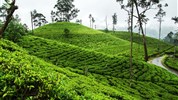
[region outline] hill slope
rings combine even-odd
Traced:
[[[63,100],[74,99],[91,99],[95,100],[102,99],[110,100],[123,99],[136,99],[136,97],[132,97],[123,89],[116,89],[113,87],[109,85],[105,85],[99,82],[98,82],[94,79],[87,77],[83,75],[76,74],[64,68],[57,67],[33,56],[28,55],[27,52],[22,49],[15,44],[10,42],[6,40],[0,40],[0,99],[10,100],[17,99],[59,99]]]
[[[149,37],[146,37],[146,41],[148,49],[148,52],[149,56],[154,55],[152,54],[157,54],[158,52],[158,45],[159,47],[159,52],[163,52],[168,49],[173,47],[173,46],[169,44],[162,41],[160,41],[157,39]],[[113,32],[109,32],[109,34],[110,34],[121,39],[123,39],[129,41],[130,41],[130,33],[121,31],[116,32],[118,31],[114,32],[113,34]],[[142,35],[139,35],[138,33],[134,33],[136,34],[133,34],[133,42],[141,45],[143,44]],[[140,51],[140,49],[143,47],[137,47],[137,50]]]
[[[62,42],[67,43],[78,46],[84,48],[93,50],[111,55],[123,55],[128,56],[130,52],[130,42],[128,41],[130,38],[130,36],[128,32],[118,32],[115,34],[106,33],[88,28],[84,26],[78,24],[72,23],[68,23],[62,22],[64,23],[55,23],[46,25],[35,30],[35,35],[38,36],[49,39],[56,40]],[[161,43],[161,46],[160,51],[165,51],[163,50],[168,49],[170,46],[168,44],[164,43],[152,38],[147,37],[148,45],[148,52],[150,56],[155,54],[158,53],[156,47],[157,49],[157,43]],[[133,48],[134,57],[139,59],[143,59],[144,53],[142,43],[141,37],[140,39],[135,33],[134,38],[134,50]],[[70,32],[66,38],[64,31],[65,27],[66,28],[70,30]],[[169,47],[168,48],[164,48],[167,47]]]
[[[89,75],[87,76],[95,79],[99,82],[105,84],[106,86],[110,86],[115,88],[116,90],[120,91],[122,90],[119,89],[124,89],[121,91],[126,91],[129,95],[138,99],[151,99],[155,98],[160,99],[167,99],[178,98],[176,94],[178,93],[178,87],[175,85],[178,85],[178,79],[175,75],[171,74],[165,70],[156,66],[145,63],[141,61],[134,61],[134,74],[133,87],[129,88],[129,63],[127,58],[122,56],[118,57],[114,56],[109,56],[105,54],[99,53],[91,50],[87,50],[79,47],[57,41],[45,39],[37,37],[32,36],[28,36],[24,37],[19,41],[19,45],[27,49],[30,54],[34,55],[43,59],[46,61],[54,64],[61,67],[62,66],[76,73],[83,75]]]
[[[54,24],[49,24],[42,27],[36,29],[34,35],[49,39],[56,40],[62,42],[67,43],[78,46],[84,48],[94,50],[100,52],[101,52],[112,55],[117,55],[121,53],[125,53],[129,52],[129,42],[125,40],[117,38],[111,35],[103,33],[103,32],[95,30],[92,29],[78,24],[72,23],[52,23]],[[65,37],[64,30],[66,28],[70,29],[70,33],[68,37]]]

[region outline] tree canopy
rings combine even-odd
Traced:
[[[79,11],[76,7],[75,9],[75,5],[73,4],[74,0],[57,0],[57,4],[55,4],[54,8],[57,10],[50,13],[54,16],[55,15],[56,16],[55,21],[56,21],[65,22],[63,21],[68,22],[73,19],[77,17],[78,15],[77,14],[80,10]]]
[[[39,27],[47,23],[48,23],[45,16],[41,13],[39,13],[35,10],[31,12],[32,16],[32,20],[34,25]]]

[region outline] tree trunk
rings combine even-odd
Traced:
[[[33,22],[33,15],[31,11],[31,24],[32,30],[32,34],[34,34],[33,29],[34,31]]]
[[[161,25],[162,19],[161,18],[157,21],[159,21],[159,42],[161,38]],[[158,53],[160,49],[159,43],[158,46]]]
[[[108,29],[107,17],[106,15],[106,29]]]
[[[134,1],[136,8],[138,16],[138,20],[139,20],[140,27],[142,34],[143,41],[144,49],[144,59],[146,63],[148,60],[148,56],[147,47],[146,40],[143,28],[141,18],[139,12],[138,5],[136,0],[134,0]]]
[[[133,73],[133,11],[134,7],[132,6],[134,6],[132,0],[131,3],[132,1],[132,5],[131,18],[131,25],[130,38],[131,43],[130,48],[130,87],[132,85]]]
[[[175,44],[174,51],[174,59],[176,55],[176,46]]]
[[[0,37],[1,39],[4,32],[8,26],[8,25],[10,22],[12,18],[13,14],[16,9],[18,9],[18,6],[15,6],[15,0],[10,4],[12,4],[8,12],[9,12],[7,16],[6,15],[6,20],[4,24],[0,30]]]
[[[91,17],[90,19],[90,29],[91,27]]]
[[[115,25],[113,23],[113,34],[115,31]]]
[[[146,22],[145,25],[145,37],[147,32],[146,31]]]

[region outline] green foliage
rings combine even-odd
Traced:
[[[148,55],[150,56],[158,54],[160,52],[164,52],[168,49],[172,47],[173,46],[169,44],[162,41],[160,41],[156,39],[150,37],[146,37],[146,39],[148,50]],[[138,52],[135,53],[141,52],[142,55],[143,53],[142,46],[143,44],[142,35],[140,35],[136,33],[134,34],[133,35],[133,42],[139,44],[139,46],[135,46],[134,49],[138,51]],[[125,40],[130,41],[130,34],[127,32],[116,32],[114,33],[110,32],[110,34],[117,37]],[[160,50],[158,53],[157,47],[159,43],[159,46]]]
[[[48,23],[45,16],[41,13],[39,13],[35,10],[31,12],[31,15],[33,23],[35,26],[39,27]]]
[[[64,100],[75,99],[73,100],[80,99],[88,99],[99,100],[103,99],[110,100],[116,100],[117,98],[126,99],[132,98],[133,99],[134,98],[130,96],[125,92],[121,93],[112,87],[107,85],[107,86],[102,84],[94,79],[81,75],[80,75],[73,73],[66,69],[54,66],[54,65],[47,63],[33,56],[28,55],[27,52],[22,49],[16,45],[6,40],[1,39],[0,42],[0,99],[10,100],[15,99],[25,99],[29,100],[38,99],[57,99]]]
[[[130,34],[127,32],[116,32],[114,35],[111,31],[110,34],[88,28],[84,26],[72,23],[68,23],[62,22],[64,23],[55,23],[46,25],[35,30],[35,35],[38,36],[49,39],[56,40],[60,42],[68,43],[74,45],[84,48],[107,54],[112,55],[119,55],[128,56],[129,58],[130,50]],[[157,54],[158,52],[156,48],[157,48],[157,43],[161,42],[160,46],[162,52],[163,51],[171,47],[171,46],[165,43],[149,37],[147,37],[148,50],[149,56],[151,56]],[[140,35],[134,34],[133,54],[134,57],[138,59],[142,59],[143,61],[144,56],[143,45],[142,40]],[[71,29],[70,30],[70,36],[72,36],[73,37],[69,40],[65,40],[67,39],[63,38],[62,34],[65,28]]]
[[[64,37],[67,38],[68,38],[70,34],[70,30],[66,28],[64,30]]]
[[[52,11],[51,15],[54,16],[52,15],[56,15],[53,17],[57,17],[55,19],[55,21],[61,22],[65,22],[63,21],[68,22],[73,19],[77,17],[77,13],[81,10],[79,10],[76,8],[75,7],[74,3],[73,5],[74,0],[57,0],[57,5],[56,3],[54,7],[56,10],[56,12]]]
[[[167,57],[165,60],[165,64],[169,67],[178,71],[178,58],[172,57]]]
[[[128,54],[130,46],[128,45],[130,44],[129,42],[122,39],[117,38],[109,34],[106,34],[100,31],[94,30],[78,24],[62,22],[63,23],[55,23],[46,25],[42,27],[36,29],[34,35],[42,37],[49,39],[58,40],[56,41],[67,43],[78,46],[84,48],[93,50],[111,55],[119,55],[127,53]],[[65,40],[67,39],[63,38],[63,34],[62,34],[65,28],[70,29],[70,36],[73,37],[69,39],[71,40]],[[135,45],[137,45],[136,43]]]
[[[133,62],[134,73],[132,85],[130,87],[129,70],[129,53],[128,49],[130,44],[128,40],[121,39],[115,36],[91,29],[77,24],[65,23],[53,23],[55,24],[46,25],[35,30],[36,35],[43,37],[53,39],[51,40],[33,36],[23,36],[23,38],[19,39],[18,44],[22,47],[27,50],[27,52],[13,43],[6,40],[1,40],[0,43],[0,99],[53,99],[70,100],[68,99],[81,100],[85,99],[100,100],[119,100],[126,99],[132,100],[155,99],[175,100],[178,99],[178,77],[159,67],[134,59]],[[65,28],[70,29],[72,37],[66,41],[62,36]],[[133,45],[138,46],[138,42]],[[134,52],[138,52],[136,48]]]
[[[91,50],[87,50],[79,47],[57,41],[45,39],[37,37],[31,36],[27,36],[22,39],[21,39],[18,44],[23,47],[27,49],[29,53],[45,60],[46,61],[51,63],[60,67],[63,67],[69,70],[82,75],[85,75],[90,78],[94,79],[104,85],[107,86],[114,88],[122,93],[125,93],[121,95],[125,97],[129,96],[128,95],[133,97],[137,99],[164,99],[169,99],[174,98],[174,99],[178,98],[176,94],[177,92],[178,94],[178,89],[174,86],[178,84],[178,78],[174,75],[159,67],[145,63],[141,61],[134,60],[133,64],[134,66],[134,77],[133,86],[129,88],[129,59],[125,57],[120,56],[120,57],[106,55],[106,54],[99,53]],[[115,94],[112,93],[107,95],[112,95],[112,97],[115,97]],[[165,90],[164,88],[165,86],[169,87]],[[162,83],[161,87],[158,83]],[[130,96],[129,99],[131,99]]]
[[[3,35],[3,38],[10,40],[14,42],[15,42],[20,38],[26,34],[28,32],[26,27],[20,23],[20,19],[17,17],[15,18],[13,18],[9,24]]]

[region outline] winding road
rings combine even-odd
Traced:
[[[148,62],[152,64],[153,64],[165,69],[171,73],[174,74],[178,76],[178,71],[176,71],[170,68],[166,67],[162,64],[162,59],[163,61],[164,56],[160,56],[162,57],[158,57],[153,59]]]

